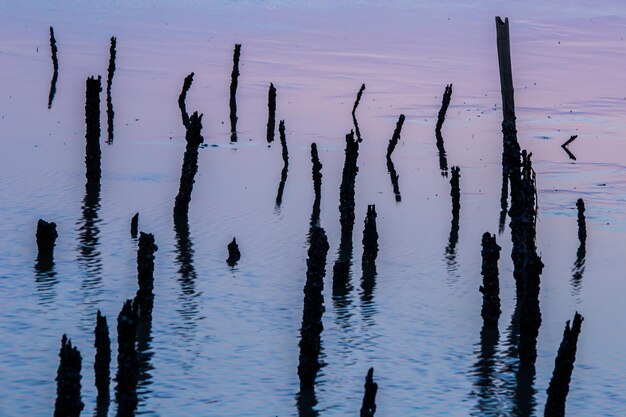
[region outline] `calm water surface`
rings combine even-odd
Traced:
[[[129,236],[130,216],[140,211],[140,230],[155,234],[157,245],[153,323],[150,337],[142,341],[144,367],[139,388],[139,414],[153,416],[297,416],[297,365],[309,218],[313,200],[309,147],[316,141],[323,165],[322,218],[331,245],[326,278],[322,370],[317,380],[315,408],[321,416],[354,415],[360,407],[366,370],[373,365],[379,386],[377,416],[543,415],[545,396],[565,322],[578,310],[585,317],[567,406],[568,416],[624,416],[626,409],[624,242],[626,238],[626,80],[626,6],[616,0],[589,8],[562,1],[524,6],[482,1],[421,5],[400,1],[384,6],[367,1],[342,4],[285,1],[156,2],[133,1],[90,4],[68,1],[0,5],[0,416],[48,416],[53,412],[60,337],[66,332],[83,354],[83,416],[92,414],[95,406],[93,330],[97,308],[108,317],[116,350],[114,323],[123,302],[136,294],[136,241]],[[501,179],[501,114],[494,20],[496,14],[510,17],[520,145],[533,152],[539,192],[538,247],[545,265],[540,291],[543,322],[539,335],[536,377],[529,388],[518,383],[510,326],[515,304],[509,226],[499,237],[503,311],[497,340],[481,337],[480,240],[484,231],[498,233]],[[84,92],[86,76],[107,73],[109,36],[117,36],[117,65],[112,92],[115,115],[114,144],[103,144],[101,195],[84,195]],[[339,192],[345,134],[353,127],[350,114],[356,92],[363,81],[367,86],[357,114],[363,139],[358,164],[353,264],[348,296],[332,298],[332,268],[339,244]],[[177,101],[184,77],[193,70],[195,76],[186,107],[204,113],[204,138],[187,229],[175,231],[171,215],[185,144]],[[458,244],[448,251],[452,218],[448,179],[440,175],[434,129],[444,87],[453,82],[452,101],[443,130],[449,165],[461,166],[461,209]],[[377,204],[380,253],[375,287],[368,298],[361,284],[361,236],[367,204]],[[286,122],[290,164],[281,207],[274,205],[282,166],[279,143],[266,144],[267,88],[272,81],[278,90],[277,117]],[[59,234],[52,273],[36,272],[35,226],[38,218],[56,221]],[[233,44],[243,43],[238,94],[238,144],[229,145],[228,98]],[[403,201],[395,201],[383,154],[401,112],[408,117],[393,157]],[[578,246],[575,201],[582,196],[587,206],[587,254],[583,276],[572,276]],[[51,109],[46,108],[52,73],[48,35],[49,25],[55,26],[60,66],[56,96]],[[226,266],[226,245],[236,235],[243,257],[235,269]],[[559,146],[573,133],[580,136],[569,148],[578,158],[572,162]],[[102,94],[103,141],[107,131]],[[522,389],[530,389],[532,400],[523,400]]]

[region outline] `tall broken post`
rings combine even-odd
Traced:
[[[281,171],[281,179],[280,181],[275,204],[277,208],[280,208],[285,185],[287,179],[289,163],[289,158],[287,144],[286,140],[285,125],[284,120],[280,120],[279,125],[279,135],[281,144],[283,164],[283,167]]]
[[[545,417],[564,417],[567,396],[569,392],[569,387],[576,357],[577,343],[581,328],[583,318],[577,311],[570,329],[570,321],[567,321],[566,326],[556,359],[553,374],[547,392],[547,399],[544,414]]]
[[[315,226],[319,224],[320,213],[321,209],[321,203],[322,167],[323,167],[319,159],[318,151],[316,143],[311,143],[311,150],[312,174],[314,193],[314,201],[310,225]]]
[[[493,326],[497,326],[498,320],[501,313],[499,291],[499,280],[498,263],[501,247],[497,244],[495,235],[485,232],[482,237],[482,264],[481,273],[483,277],[483,284],[479,289],[483,296],[483,302],[481,311],[481,315],[485,325]]]
[[[306,283],[304,287],[304,300],[302,322],[300,333],[301,338],[299,344],[300,349],[298,371],[301,391],[308,391],[313,389],[317,373],[320,369],[319,356],[321,345],[321,334],[323,330],[322,317],[325,310],[323,292],[327,253],[329,246],[325,231],[319,226],[315,225],[310,228],[309,236],[310,244],[307,261]]]
[[[133,306],[132,300],[127,300],[118,316],[117,322],[118,342],[118,369],[116,379],[117,384],[116,389],[116,397],[118,404],[118,417],[133,416],[137,405],[137,394],[136,390],[137,386],[139,371],[138,357],[136,347],[137,317],[137,313]]]
[[[41,272],[44,271],[49,271],[53,266],[54,248],[56,240],[58,236],[56,229],[56,224],[53,222],[47,222],[39,218],[37,225],[36,234],[36,239],[38,250],[36,269]]]
[[[356,111],[362,97],[362,95],[365,89],[365,84],[362,84],[357,94],[357,95],[352,111],[352,116],[355,129],[355,132],[358,142],[362,142],[361,134],[356,116]]]
[[[55,404],[54,417],[79,417],[84,405],[81,399],[81,377],[82,358],[80,353],[76,347],[72,345],[71,341],[63,334],[61,348],[59,353],[60,361],[56,376],[57,388],[57,395]]]
[[[230,139],[232,143],[237,141],[237,132],[236,127],[238,118],[237,115],[237,110],[236,95],[238,84],[238,78],[240,74],[239,69],[239,63],[241,51],[241,44],[236,44],[234,49],[233,58],[233,67],[231,75],[230,94],[230,102],[229,100],[230,114],[231,135]]]
[[[178,103],[181,114],[182,121],[185,128],[188,129],[190,122],[186,107],[186,97],[189,90],[191,86],[193,81],[194,74],[193,72],[185,77],[182,89],[178,99]]]
[[[268,96],[268,109],[267,136],[267,142],[270,143],[274,141],[275,132],[276,110],[276,89],[272,82],[269,87]]]
[[[54,29],[51,25],[49,29],[50,33],[50,38],[51,54],[53,66],[53,75],[50,88],[48,102],[48,109],[52,108],[52,104],[56,93],[56,85],[58,78],[58,71],[59,67],[57,54],[58,50],[54,33]]]
[[[111,351],[109,330],[106,317],[101,314],[100,310],[98,310],[96,319],[95,336],[94,346],[96,351],[94,364],[95,378],[95,383],[97,390],[97,409],[96,416],[106,417],[108,411],[110,399],[110,373]]]
[[[131,237],[134,239],[136,239],[138,235],[138,228],[139,214],[138,212],[132,217],[131,221],[131,225],[130,229]]]
[[[397,145],[399,140],[403,124],[405,120],[405,116],[401,114],[396,125],[393,135],[389,142],[386,155],[387,168],[389,173],[392,184],[392,188],[394,193],[396,202],[401,202],[401,195],[398,180],[399,176],[396,171],[391,156]]]
[[[151,322],[154,299],[153,288],[154,290],[154,267],[155,253],[158,249],[153,234],[141,232],[139,238],[137,256],[138,289],[134,301],[134,307],[136,311],[137,317],[140,321],[147,322]]]
[[[202,126],[202,115],[198,115],[195,111],[190,118],[185,137],[187,143],[184,155],[180,181],[179,190],[175,200],[174,211],[174,217],[185,216],[187,215],[196,174],[198,169],[198,152],[199,146],[205,141],[201,134]]]
[[[107,85],[106,89],[107,103],[107,127],[108,137],[107,142],[109,145],[113,143],[113,138],[114,128],[113,124],[114,116],[114,112],[112,102],[112,97],[111,92],[113,79],[116,68],[116,37],[110,37],[110,55],[108,68],[107,75]]]
[[[442,176],[448,176],[448,169],[447,158],[444,143],[443,137],[441,131],[451,99],[452,91],[452,84],[448,84],[445,88],[441,107],[438,114],[438,118],[435,131],[436,137],[436,144],[438,149],[439,159],[440,168]]]
[[[359,170],[357,163],[359,147],[359,143],[356,139],[352,130],[346,137],[345,158],[340,189],[340,202],[339,207],[340,215],[341,235],[338,256],[333,268],[333,296],[335,300],[340,302],[350,292],[350,270],[352,258],[353,242],[353,232],[355,217],[355,181]]]
[[[101,76],[96,77],[89,77],[86,82],[86,98],[85,111],[86,133],[86,154],[85,158],[86,168],[86,177],[89,184],[99,184],[101,176],[101,160],[100,137],[100,97],[99,95],[102,90],[101,85]]]
[[[376,403],[375,401],[378,388],[378,384],[373,380],[373,375],[374,369],[370,368],[367,374],[365,384],[364,386],[365,390],[361,408],[360,413],[360,417],[374,417],[376,410]]]

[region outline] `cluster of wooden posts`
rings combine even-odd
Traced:
[[[509,40],[508,19],[503,21],[497,16],[496,24],[503,110],[502,205],[501,232],[508,212],[513,245],[512,252],[517,299],[514,318],[519,326],[519,371],[534,376],[537,353],[536,343],[540,325],[539,286],[543,265],[536,246],[537,191],[530,153],[521,150],[517,138]],[[301,330],[299,362],[297,372],[300,380],[299,407],[312,407],[315,403],[315,381],[321,366],[319,358],[323,328],[322,319],[325,310],[323,292],[329,244],[325,231],[320,225],[320,212],[322,169],[316,144],[312,143],[311,153],[314,200],[308,237],[309,244]],[[116,396],[119,417],[134,415],[137,404],[137,383],[139,368],[136,345],[137,332],[150,332],[154,297],[154,261],[157,248],[153,235],[141,232],[138,240],[137,263],[138,289],[134,299],[125,301],[117,319],[118,361]],[[357,160],[362,139],[355,113],[365,89],[364,83],[358,92],[352,111],[354,130],[345,136],[345,159],[342,175],[339,206],[341,233],[338,255],[333,267],[333,296],[347,294],[352,260],[355,213],[355,182],[358,171]],[[192,84],[194,72],[185,78],[178,101],[186,139],[179,189],[173,208],[174,225],[179,246],[189,245],[188,211],[195,177],[198,169],[198,151],[202,142],[202,114],[186,112],[186,95]],[[86,200],[99,200],[101,172],[100,165],[100,106],[101,78],[89,77],[86,82],[85,118],[86,122]],[[565,415],[565,403],[575,359],[577,342],[583,319],[577,312],[571,325],[567,323],[555,362],[555,369],[549,385],[545,416],[556,417]],[[81,354],[63,334],[58,372],[55,416],[78,416],[83,408],[81,397]],[[482,304],[483,330],[481,335],[496,332],[501,311],[500,305],[498,264],[500,249],[495,236],[486,232],[482,238]],[[96,415],[107,416],[110,400],[109,394],[111,350],[107,319],[97,311],[96,316],[95,339],[95,384],[98,390]],[[374,288],[378,250],[377,212],[374,205],[368,205],[364,228],[362,265],[364,288]],[[57,235],[55,224],[39,220],[36,233],[38,250],[37,270],[49,270],[53,265],[53,252]],[[453,257],[458,239],[460,203],[460,168],[453,165],[450,169],[452,209],[452,227],[446,253]],[[435,130],[441,174],[448,177],[448,163],[441,131],[452,96],[452,84],[446,86]],[[237,142],[237,91],[241,45],[237,44],[234,51],[230,93],[231,142]],[[387,148],[386,159],[396,201],[401,202],[397,173],[391,157],[399,140],[405,117],[401,114]],[[112,37],[106,90],[107,98],[108,144],[113,142],[113,112],[111,86],[115,70],[116,40]],[[373,381],[373,367],[367,372],[361,417],[375,416],[378,385]],[[276,203],[280,207],[289,164],[284,120],[280,120],[279,131],[283,163]],[[583,199],[577,201],[580,246],[576,264],[579,269],[584,265],[586,233]],[[276,88],[270,83],[268,97],[267,142],[274,141],[276,110]],[[54,32],[50,27],[50,39],[54,72],[48,104],[52,106],[58,74],[57,48]],[[233,267],[242,255],[234,238],[228,246],[228,264]],[[136,239],[138,232],[138,212],[131,220],[131,235]],[[509,184],[511,205],[508,209]]]

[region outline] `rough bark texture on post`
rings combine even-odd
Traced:
[[[107,76],[107,85],[106,89],[107,101],[107,121],[108,143],[112,145],[113,139],[114,125],[113,127],[114,114],[111,91],[113,78],[116,68],[116,37],[110,37],[110,56],[108,69]]]
[[[323,292],[327,253],[329,248],[328,241],[324,229],[318,226],[312,226],[309,233],[310,245],[308,252],[306,282],[304,289],[304,301],[302,322],[300,334],[301,338],[299,344],[300,350],[299,357],[298,374],[300,381],[301,390],[313,388],[317,374],[320,368],[319,357],[321,345],[321,334],[323,330],[322,317],[325,310]]]
[[[118,342],[118,369],[116,379],[117,383],[116,394],[118,405],[118,416],[129,416],[133,415],[137,405],[137,394],[136,390],[137,386],[139,371],[138,357],[136,347],[137,313],[133,307],[132,300],[127,300],[118,316],[117,322]]]
[[[447,110],[449,106],[451,100],[452,90],[452,84],[450,84],[445,87],[444,96],[443,94],[442,104],[438,114],[438,118],[436,126],[436,131],[441,131],[446,115]]]
[[[503,163],[508,175],[510,171],[519,169],[519,158],[520,148],[517,137],[513,82],[511,60],[509,30],[509,22],[507,17],[504,22],[500,17],[496,17],[497,44],[501,90],[503,117],[502,127],[503,137]]]
[[[268,96],[268,106],[269,114],[268,112],[267,133],[267,142],[270,143],[274,140],[275,130],[276,108],[276,89],[271,82],[269,89]]]
[[[189,90],[191,86],[193,81],[194,74],[193,72],[185,77],[183,85],[182,90],[179,96],[178,103],[181,112],[182,122],[186,129],[189,129],[189,125],[190,121],[189,116],[187,112],[186,105],[186,97]]]
[[[86,177],[89,183],[99,182],[101,175],[101,169],[100,128],[100,97],[99,95],[102,90],[101,85],[101,76],[96,77],[98,78],[90,77],[86,80],[86,98],[85,111],[86,133],[86,155],[85,159],[86,167]]]
[[[499,291],[499,280],[498,263],[501,248],[496,241],[496,236],[489,233],[484,233],[482,237],[482,267],[481,271],[483,278],[483,285],[479,287],[483,297],[481,313],[485,325],[490,325],[497,326],[498,321],[501,313]]]
[[[58,78],[58,71],[59,67],[58,64],[58,59],[57,55],[58,51],[54,34],[54,30],[52,26],[49,28],[50,32],[50,39],[51,53],[53,65],[53,77],[51,81],[51,85],[49,94],[48,105],[48,109],[50,109],[52,105],[56,91],[56,85]]]
[[[227,247],[229,255],[226,261],[227,263],[230,267],[234,267],[240,259],[241,255],[235,236],[232,241],[229,243]]]
[[[568,320],[555,362],[555,367],[553,373],[547,392],[547,400],[544,413],[544,417],[565,417],[565,412],[566,399],[569,392],[569,387],[576,357],[577,345],[578,337],[580,333],[583,317],[576,311],[571,328]]]
[[[67,340],[67,335],[63,334],[61,348],[59,353],[60,361],[56,376],[57,388],[57,395],[55,404],[54,417],[78,417],[83,409],[84,405],[81,399],[81,376],[82,358],[80,353],[76,347],[72,345],[71,340]]]
[[[312,172],[314,194],[314,201],[311,219],[311,226],[317,226],[319,222],[321,201],[322,169],[322,164],[320,163],[317,146],[315,143],[311,143],[311,150]]]
[[[387,150],[386,157],[390,158],[393,152],[399,141],[402,128],[403,124],[405,120],[405,117],[402,113],[399,117],[397,124],[391,139],[390,139]]]
[[[376,410],[376,405],[375,401],[378,388],[378,384],[373,380],[373,375],[374,369],[370,368],[366,377],[365,387],[365,391],[360,412],[360,417],[374,417]]]
[[[109,392],[110,376],[111,349],[110,342],[109,331],[106,317],[100,314],[102,313],[98,309],[95,331],[95,341],[94,346],[96,351],[94,367],[95,375],[95,384],[98,392],[97,399],[98,405],[108,404],[110,396]]]
[[[138,228],[139,214],[138,212],[132,217],[131,222],[131,229],[130,227],[131,233],[131,237],[133,238],[137,238],[138,234]]]
[[[189,119],[189,125],[186,132],[186,149],[184,155],[180,181],[179,191],[175,199],[174,216],[187,215],[194,183],[194,179],[198,169],[198,148],[203,143],[204,139],[201,134],[202,126],[202,115],[198,115],[195,111]]]
[[[38,250],[37,263],[38,269],[43,270],[51,268],[53,263],[54,251],[55,242],[58,236],[56,229],[56,224],[53,222],[47,222],[41,219],[39,219],[37,224],[36,239]]]
[[[230,112],[231,134],[231,141],[236,143],[237,139],[237,134],[236,127],[238,118],[237,113],[236,95],[238,84],[238,78],[240,74],[239,69],[239,64],[241,49],[241,44],[236,44],[234,49],[233,60],[233,67],[231,75],[230,96]]]

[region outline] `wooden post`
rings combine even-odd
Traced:
[[[60,361],[56,376],[57,388],[57,396],[55,404],[54,417],[79,417],[84,405],[81,399],[81,376],[82,358],[80,353],[76,347],[72,345],[71,340],[64,334],[62,338],[62,345],[59,353]]]
[[[108,69],[107,76],[107,85],[106,89],[107,101],[107,126],[108,138],[107,143],[112,145],[113,141],[113,136],[114,126],[113,128],[114,112],[112,102],[112,97],[111,93],[112,83],[114,75],[116,68],[116,37],[110,37],[110,56]]]
[[[276,89],[271,82],[269,89],[268,96],[268,106],[269,114],[268,112],[267,133],[267,142],[270,143],[274,140],[275,130],[276,108]]]
[[[370,368],[366,377],[365,387],[365,391],[363,399],[362,406],[360,412],[360,417],[374,417],[376,410],[376,405],[375,401],[378,388],[378,384],[373,380],[373,375],[374,369]]]
[[[231,74],[230,97],[230,112],[231,134],[231,142],[237,142],[237,134],[236,127],[238,118],[237,113],[236,95],[238,84],[238,78],[240,74],[239,69],[239,64],[241,49],[241,44],[236,44],[234,49],[233,60],[233,69]]]

